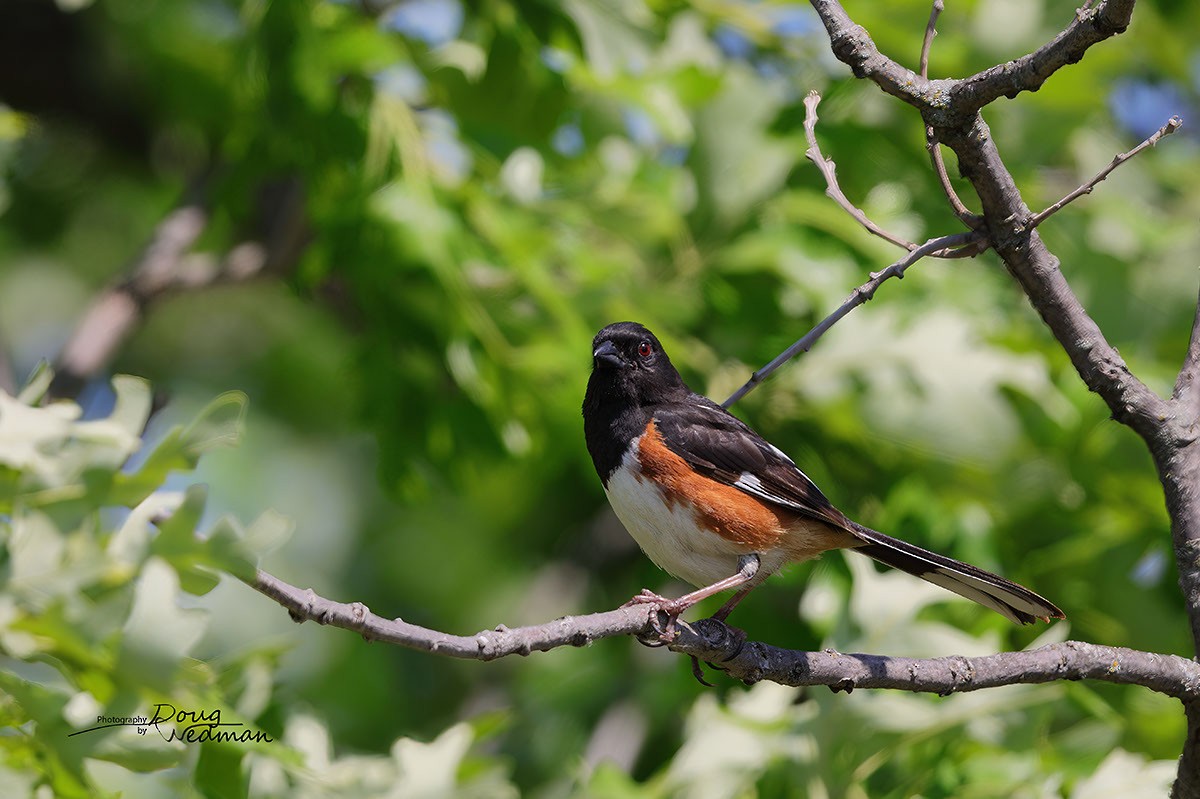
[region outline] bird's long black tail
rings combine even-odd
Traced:
[[[966,563],[960,562],[853,523],[853,533],[867,543],[853,549],[882,563],[913,575],[991,609],[1017,623],[1028,624],[1038,620],[1048,621],[1052,618],[1065,618],[1063,612],[1052,603],[1021,585]]]

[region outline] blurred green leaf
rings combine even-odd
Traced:
[[[119,503],[132,507],[142,502],[162,483],[172,471],[193,469],[202,454],[216,447],[236,445],[241,438],[248,398],[241,392],[227,392],[209,403],[188,426],[177,426],[166,432],[138,469],[130,474],[123,472],[117,474],[114,479],[113,493]]]
[[[136,586],[131,611],[123,630],[117,673],[130,684],[150,686],[160,691],[166,691],[175,679],[182,660],[188,655],[209,622],[206,612],[194,609],[185,609],[178,606],[177,593],[180,587],[180,578],[166,562],[152,557],[144,566]]]

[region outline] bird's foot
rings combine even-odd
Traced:
[[[676,624],[679,617],[691,604],[665,598],[647,589],[643,590],[621,606],[630,607],[640,605],[656,605],[659,612],[652,617],[650,630],[638,636],[638,640],[646,646],[657,647],[665,645],[673,641],[678,635]]]

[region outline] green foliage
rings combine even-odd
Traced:
[[[849,197],[881,225],[913,240],[958,229],[930,172],[919,119],[834,63],[810,12],[772,3],[458,2],[462,23],[431,39],[397,24],[387,3],[98,0],[62,17],[77,38],[38,44],[80,79],[78,94],[46,88],[39,104],[0,109],[0,339],[20,375],[56,352],[96,291],[119,276],[178,197],[199,186],[212,212],[198,251],[216,259],[257,232],[283,186],[303,187],[303,221],[289,232],[308,247],[261,280],[185,292],[152,304],[115,367],[145,377],[171,398],[165,414],[179,426],[138,443],[150,400],[143,384],[119,377],[111,413],[103,386],[84,396],[89,422],[59,404],[35,409],[36,387],[0,414],[0,497],[6,540],[4,713],[26,734],[9,738],[7,772],[20,786],[45,777],[59,790],[133,790],[153,779],[184,793],[380,792],[426,756],[467,784],[540,795],[687,796],[686,767],[713,747],[706,726],[766,747],[757,761],[713,760],[726,795],[904,796],[1082,796],[1092,781],[1138,773],[1178,754],[1184,728],[1178,706],[1136,689],[1082,684],[952,700],[722,686],[714,697],[692,682],[685,662],[620,641],[483,666],[379,647],[315,625],[294,626],[275,606],[215,572],[239,574],[294,518],[296,533],[263,564],[293,583],[455,633],[611,607],[641,588],[680,591],[642,558],[609,513],[583,447],[579,413],[592,333],[606,322],[633,317],[657,330],[694,388],[721,399],[897,254],[835,207],[804,155],[802,96],[821,90],[819,138]],[[1068,611],[1053,634],[1165,652],[1190,653],[1159,489],[1143,447],[1087,392],[991,253],[969,262],[921,262],[737,408],[793,456],[841,508],[863,522],[1028,583]],[[1185,347],[1195,299],[1199,150],[1182,132],[1126,165],[1040,230],[1089,309],[1138,374],[1165,393]],[[1192,42],[1200,5],[1141,3],[1130,30],[1053,77],[1040,91],[986,109],[992,132],[1030,206],[1048,205],[1136,142],[1112,87],[1130,79],[1177,87],[1181,102],[1195,104]],[[854,593],[872,575],[837,555],[773,579],[733,616],[752,637],[795,648],[838,646],[937,654],[1026,646],[1038,636],[902,577],[886,583],[895,631],[878,629],[879,604]],[[147,749],[113,734],[115,756],[97,760],[101,735],[60,736],[83,708],[132,709],[157,697],[229,706],[278,740],[260,749]],[[931,74],[961,76],[1035,49],[1068,22],[1076,6],[981,0],[946,9],[931,59]],[[848,4],[886,52],[914,66],[929,3]],[[240,426],[245,405],[230,388],[254,398],[243,445],[198,455]],[[183,767],[129,778],[108,763],[123,756],[122,767]],[[260,519],[245,532],[221,515]]]
[[[179,491],[163,487],[172,476],[191,473],[201,452],[239,440],[246,400],[240,392],[224,395],[205,407],[191,424],[164,431],[148,453],[138,453],[150,409],[150,391],[145,381],[120,375],[114,379],[115,405],[108,417],[83,421],[74,402],[33,406],[50,382],[44,369],[18,399],[0,392],[0,467],[6,492],[0,499],[0,537],[4,583],[0,596],[0,652],[2,657],[0,719],[14,733],[0,738],[0,779],[11,788],[46,786],[58,797],[88,797],[135,789],[138,795],[245,796],[252,781],[258,796],[362,794],[390,786],[411,790],[468,788],[462,795],[502,796],[507,784],[496,766],[480,761],[460,775],[474,732],[465,724],[451,729],[430,745],[399,739],[390,757],[332,759],[326,730],[309,717],[288,714],[281,726],[269,712],[275,654],[259,646],[231,663],[195,659],[192,651],[211,624],[222,622],[184,597],[209,594],[223,575],[253,577],[257,552],[283,542],[289,523],[269,512],[246,529],[227,516],[199,532],[208,493],[200,483]],[[175,716],[190,712],[232,726],[238,738],[221,740],[203,734],[231,731]]]

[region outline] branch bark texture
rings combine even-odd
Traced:
[[[680,622],[677,636],[666,645],[673,651],[707,661],[734,678],[749,683],[767,680],[793,686],[827,686],[836,691],[860,688],[888,688],[943,695],[1011,684],[1090,679],[1113,683],[1141,685],[1186,702],[1200,701],[1200,664],[1180,657],[1070,641],[1027,651],[1002,653],[981,657],[903,658],[878,655],[795,651],[747,640],[741,631],[711,618],[689,624]],[[261,570],[249,585],[283,606],[297,623],[308,620],[356,632],[365,638],[462,659],[487,660],[568,646],[584,646],[603,638],[630,635],[654,637],[656,606],[641,604],[583,616],[567,616],[543,624],[509,629],[503,625],[468,636],[454,635],[375,615],[361,603],[339,603],[291,585]]]
[[[1065,30],[1035,52],[961,80],[927,80],[881,54],[866,31],[854,23],[837,0],[811,0],[829,34],[833,53],[856,74],[916,108],[935,138],[956,152],[961,172],[977,193],[984,213],[980,229],[1069,358],[1085,384],[1105,402],[1115,420],[1128,426],[1145,441],[1155,461],[1171,523],[1172,541],[1196,651],[1200,653],[1200,446],[1196,442],[1200,405],[1195,384],[1200,353],[1200,314],[1171,398],[1162,399],[1137,378],[1082,305],[1061,270],[1059,260],[1048,250],[1035,227],[1056,210],[1086,192],[1127,157],[1151,145],[1153,140],[1114,160],[1109,168],[1039,216],[1029,210],[979,110],[999,98],[1039,89],[1057,70],[1081,60],[1090,47],[1124,31],[1130,23],[1135,0],[1110,0],[1081,8]],[[1182,696],[1189,726],[1174,792],[1176,797],[1200,797],[1200,710],[1193,696]],[[1178,127],[1173,119],[1153,141]]]

